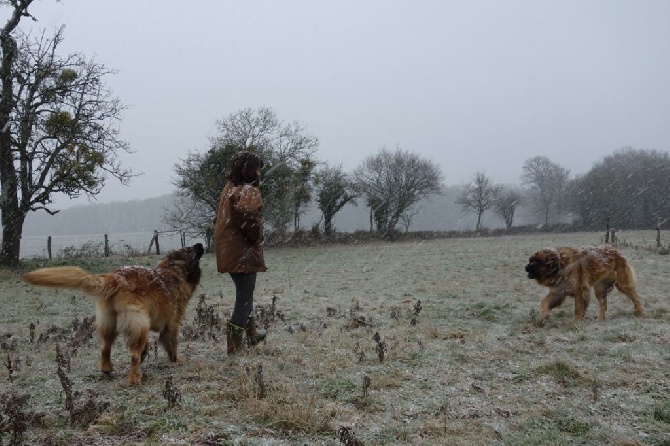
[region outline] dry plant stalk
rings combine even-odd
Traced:
[[[71,361],[69,356],[67,356],[61,351],[60,344],[56,343],[56,361],[59,368],[63,368],[64,369],[69,373],[71,370]]]
[[[181,393],[178,388],[174,385],[172,381],[172,377],[168,377],[165,386],[163,393],[164,398],[167,400],[169,409],[176,407],[181,405],[183,398]]]
[[[417,324],[417,320],[418,316],[422,309],[422,305],[421,300],[416,300],[418,301],[414,304],[412,312],[413,316],[410,322],[411,327],[412,326],[416,326]]]
[[[381,338],[378,332],[375,332],[373,339],[376,343],[376,350],[380,363],[384,362],[385,355],[387,351],[387,346],[385,341],[381,340]]]
[[[57,373],[66,398],[65,401],[65,409],[69,412],[73,411],[74,405],[74,397],[72,389],[72,381],[67,377],[65,373],[60,366],[58,366]]]
[[[259,364],[256,372],[254,377],[254,381],[256,386],[256,396],[258,399],[262,399],[266,397],[267,393],[266,392],[266,385],[264,381],[264,378],[262,364]]]
[[[6,353],[6,360],[5,365],[8,371],[8,378],[11,384],[13,384],[14,380],[14,367],[12,359],[9,350],[7,350]]]
[[[97,421],[100,417],[111,405],[109,402],[97,402],[96,398],[97,394],[93,390],[89,390],[89,397],[85,404],[80,409],[72,410],[71,413],[71,418],[70,422],[72,426],[77,426],[81,428],[86,428]]]
[[[358,362],[363,362],[365,359],[365,352],[360,347],[360,342],[356,340],[356,343],[354,347],[354,352],[357,356]]]
[[[367,399],[369,395],[369,389],[371,385],[371,380],[369,376],[364,374],[363,378],[362,391],[362,398]]]
[[[338,435],[340,443],[346,446],[362,446],[365,444],[355,436],[352,431],[347,427],[342,426],[338,430]]]
[[[77,348],[87,343],[92,338],[95,331],[95,319],[95,316],[85,317],[81,321],[76,317],[70,326],[71,334],[68,344],[72,349],[72,353],[71,356],[76,356]]]
[[[72,416],[72,411],[74,408],[74,394],[72,390],[72,381],[68,378],[62,368],[67,368],[68,372],[70,371],[70,360],[64,356],[60,348],[60,344],[56,344],[56,360],[58,365],[57,372],[62,387],[65,394],[65,408]]]
[[[598,378],[593,378],[591,385],[592,397],[593,401],[596,402],[598,401],[600,394],[600,387],[601,387],[597,379]]]
[[[0,445],[5,433],[11,433],[9,444],[11,446],[20,446],[24,444],[23,437],[28,428],[29,424],[37,419],[42,418],[42,415],[31,412],[26,412],[24,408],[30,396],[29,394],[20,395],[14,393],[0,395],[0,404],[4,405],[4,410],[0,414]]]
[[[413,312],[414,316],[418,316],[422,309],[422,305],[421,300],[417,300],[413,308]]]

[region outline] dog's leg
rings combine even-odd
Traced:
[[[147,342],[144,349],[141,354],[141,363],[143,363],[145,359],[148,354],[149,346],[149,342]]]
[[[177,362],[178,360],[177,350],[178,336],[178,328],[167,327],[160,333],[159,340],[167,353],[168,357],[171,362]]]
[[[598,321],[604,321],[606,317],[607,304],[607,300],[608,294],[611,290],[613,286],[613,282],[605,281],[594,285],[594,290],[595,296],[599,303],[599,308]]]
[[[127,341],[127,346],[131,354],[131,363],[128,378],[128,383],[132,385],[140,384],[141,380],[141,371],[142,353],[145,349],[148,343],[150,326],[150,320],[146,314],[133,311],[120,313],[118,317],[119,321],[119,327],[123,330],[126,335]]]
[[[639,296],[636,289],[635,282],[635,275],[631,267],[627,266],[619,271],[621,273],[617,276],[617,280],[615,284],[618,290],[630,298],[634,304],[635,310],[635,314],[638,316],[644,316],[644,310]]]
[[[589,288],[585,287],[581,287],[575,294],[575,320],[577,321],[582,320],[584,316],[588,307],[590,299],[590,292]]]
[[[112,372],[113,368],[111,360],[111,352],[112,346],[117,336],[117,319],[116,315],[111,308],[99,303],[96,307],[96,320],[97,330],[103,342],[103,346],[101,352],[100,367],[102,372],[108,374]]]
[[[549,316],[549,310],[559,306],[563,303],[566,297],[565,294],[556,291],[552,291],[546,295],[541,302],[541,313],[540,311],[541,320],[546,320]]]

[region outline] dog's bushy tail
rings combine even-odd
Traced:
[[[78,289],[89,295],[97,297],[104,297],[109,294],[110,288],[104,275],[95,275],[81,268],[73,266],[62,266],[60,267],[54,267],[38,269],[27,273],[23,275],[23,280],[28,283],[42,286],[63,288]]]

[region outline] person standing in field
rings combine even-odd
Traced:
[[[221,193],[214,225],[214,244],[218,273],[229,273],[234,283],[236,292],[234,310],[226,328],[227,351],[229,355],[239,352],[242,346],[244,332],[246,331],[248,345],[254,346],[266,338],[266,333],[257,332],[253,314],[253,299],[257,273],[266,271],[263,250],[262,216],[263,202],[259,188],[263,160],[256,154],[246,151],[240,151],[232,156],[229,165],[228,181]]]

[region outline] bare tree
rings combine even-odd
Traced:
[[[184,190],[176,190],[174,202],[171,207],[163,209],[163,213],[162,220],[173,228],[183,230],[204,238],[208,252],[212,250],[213,232],[213,213],[211,209],[201,201],[195,200],[191,194]]]
[[[491,179],[483,172],[476,172],[472,178],[472,182],[464,186],[463,191],[456,203],[461,205],[465,211],[473,210],[477,215],[476,231],[481,229],[483,213],[487,210],[492,208],[502,188],[500,185],[493,185]]]
[[[407,210],[401,215],[400,220],[405,230],[405,232],[409,232],[409,229],[414,219],[421,211],[421,206],[413,206]]]
[[[306,128],[298,122],[285,122],[280,120],[272,108],[262,107],[256,109],[244,108],[216,122],[219,135],[211,139],[212,147],[236,146],[241,150],[254,150],[265,160],[274,160],[274,164],[283,163],[296,167],[301,160],[314,153],[318,146],[318,139],[306,133]]]
[[[504,192],[502,191],[494,203],[494,212],[502,218],[505,222],[506,230],[510,231],[513,225],[514,217],[517,208],[523,204],[523,198],[521,194],[513,190],[509,190]]]
[[[568,181],[569,175],[569,171],[558,164],[554,163],[544,156],[539,156],[528,159],[523,166],[521,180],[523,185],[531,189],[534,194],[537,205],[543,214],[545,227],[549,226],[549,218],[552,211],[558,211],[561,198]]]
[[[377,231],[386,234],[391,233],[395,228],[403,213],[420,200],[432,194],[439,193],[443,174],[435,163],[424,159],[413,153],[397,148],[394,152],[382,147],[378,154],[367,157],[361,165],[355,170],[354,175],[357,191],[366,196],[377,226]]]
[[[51,38],[43,34],[36,39],[21,35],[17,28],[22,17],[34,18],[26,11],[32,0],[14,0],[0,5],[12,5],[12,14],[0,31],[2,96],[0,102],[0,204],[3,232],[0,265],[18,264],[22,227],[28,212],[42,210],[52,214],[59,212],[50,206],[55,194],[64,194],[73,198],[83,194],[94,196],[101,191],[109,175],[126,184],[133,175],[131,171],[120,166],[116,156],[119,151],[130,152],[128,144],[120,139],[117,126],[123,107],[107,88],[103,81],[106,76],[115,72],[79,54],[59,57],[56,52],[63,39],[63,28],[58,29]],[[19,34],[18,42],[12,34]]]
[[[347,174],[343,172],[341,165],[330,167],[326,165],[318,171],[316,175],[317,193],[317,202],[318,208],[322,211],[324,222],[324,232],[327,237],[330,237],[333,231],[332,222],[334,217],[346,204],[351,202],[355,203],[355,195],[350,179]]]

